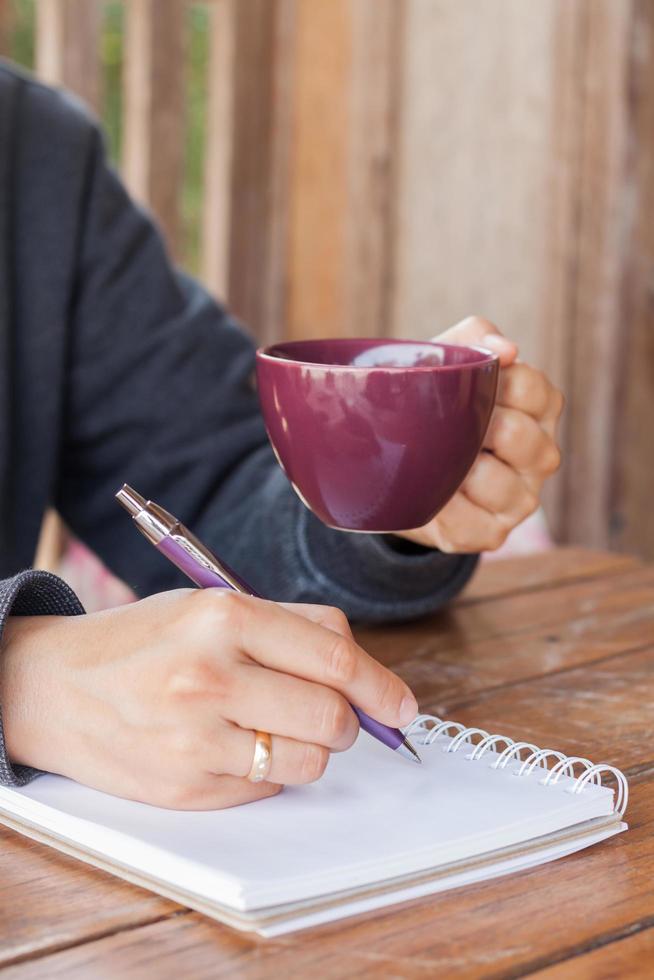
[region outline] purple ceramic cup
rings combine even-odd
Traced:
[[[368,532],[390,532],[420,527],[428,523],[459,488],[481,448],[495,400],[499,369],[498,356],[485,349],[400,340],[370,339],[326,339],[280,343],[257,351],[257,379],[262,410],[270,440],[281,465],[302,501],[327,525],[345,530]]]

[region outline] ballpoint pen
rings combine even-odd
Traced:
[[[157,504],[144,498],[126,483],[116,494],[116,498],[129,513],[138,528],[151,544],[174,564],[197,585],[203,588],[215,587],[231,589],[257,597],[257,593],[224,563],[217,558],[198,538],[174,517]],[[390,727],[377,721],[352,704],[362,729],[393,750],[412,761],[420,763],[421,759],[413,746],[400,729]]]

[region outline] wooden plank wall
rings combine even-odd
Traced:
[[[236,60],[236,0],[223,0],[223,3],[214,3],[210,12],[209,72],[207,82],[206,150],[204,166],[204,196],[203,200],[201,272],[204,282],[215,295],[226,296],[228,291],[229,257],[229,231],[231,220],[232,133],[235,125],[234,108],[234,77]]]
[[[67,0],[63,3],[59,0],[39,0],[35,7],[36,15],[36,29],[38,41],[36,45],[36,72],[45,82],[62,85],[81,95],[93,111],[98,112],[101,106],[101,88],[99,47],[102,5],[100,0]]]
[[[623,274],[615,326],[620,342],[618,403],[615,434],[616,458],[610,530],[610,545],[654,559],[654,519],[652,515],[652,498],[654,486],[654,5],[648,0],[637,0],[631,25],[628,81],[623,90],[629,118],[623,158],[626,172],[624,182],[625,210],[629,212],[628,234],[622,252]]]
[[[244,4],[237,0],[235,11],[235,53],[233,87],[232,161],[229,190],[231,196],[227,296],[234,311],[255,333],[261,342],[278,338],[286,314],[284,293],[287,222],[288,158],[291,142],[292,40],[294,36],[294,3],[286,0],[249,0]]]
[[[428,337],[470,313],[481,313],[503,326],[522,343],[525,359],[541,358],[541,325],[535,299],[541,295],[546,243],[541,230],[546,220],[548,203],[543,192],[549,160],[547,113],[552,84],[553,5],[548,0],[534,5],[515,0],[496,0],[491,4],[452,4],[445,0],[407,4],[402,106],[398,138],[399,177],[395,207],[396,260],[393,305],[393,333]]]
[[[137,198],[146,202],[155,212],[166,236],[173,256],[179,259],[181,190],[184,161],[184,20],[185,0],[131,0],[126,8],[125,68],[124,81],[124,139],[122,168],[128,187]]]
[[[617,531],[620,525],[622,475],[618,432],[625,407],[622,395],[622,372],[632,337],[632,325],[624,320],[624,287],[635,202],[629,159],[633,131],[629,93],[635,48],[635,6],[629,2],[615,4],[608,0],[580,5],[577,14],[580,25],[576,56],[577,69],[570,74],[569,86],[578,108],[560,122],[574,133],[573,154],[560,157],[570,176],[565,198],[571,217],[571,252],[563,268],[568,284],[568,303],[559,331],[565,340],[562,352],[568,408],[566,415],[566,461],[561,480],[560,534],[568,540],[587,542],[594,539],[600,546],[618,545]],[[644,144],[637,148],[637,155],[647,151]]]
[[[389,232],[391,197],[393,124],[399,68],[399,6],[392,0],[275,0],[251,0],[238,6],[236,16],[231,215],[229,300],[236,313],[251,326],[262,341],[288,337],[384,334],[388,327],[391,239]]]
[[[654,361],[652,204],[654,172],[654,12],[646,0],[545,0],[534,6],[515,0],[497,0],[491,5],[414,0],[406,5],[401,109],[397,139],[393,332],[425,337],[468,312],[483,312],[520,341],[524,357],[547,369],[564,389],[569,400],[563,428],[564,465],[548,496],[548,513],[559,540],[626,549],[654,559],[654,522],[649,513],[650,488],[654,483]]]
[[[545,505],[558,540],[627,549],[654,558],[654,523],[648,512],[649,487],[654,481],[654,442],[644,418],[654,418],[651,289],[651,237],[646,217],[652,184],[653,38],[648,0],[544,0],[536,6],[508,0],[485,4],[431,0],[366,4],[297,0],[290,4],[292,24],[275,56],[291,75],[283,140],[291,143],[264,180],[282,187],[280,229],[259,275],[276,293],[274,317],[248,317],[263,337],[334,333],[428,337],[471,312],[484,313],[519,341],[523,357],[545,369],[565,390],[569,402],[563,426],[564,466],[548,489]],[[239,283],[242,267],[237,258],[230,282]],[[240,248],[250,251],[247,234]]]
[[[493,0],[493,4],[459,0],[210,0],[211,34],[201,269],[206,281],[252,329],[260,341],[319,334],[429,336],[470,312],[484,313],[519,341],[524,357],[544,367],[565,390],[569,402],[562,434],[565,463],[546,498],[550,520],[559,540],[624,549],[654,558],[654,521],[650,516],[649,489],[654,483],[654,326],[652,322],[654,154],[654,12],[648,0]],[[127,7],[124,168],[129,187],[158,214],[174,255],[180,255],[179,205],[183,163],[184,0],[131,0]],[[100,0],[38,0],[38,69],[46,77],[75,87],[95,106],[101,101],[97,46]],[[0,0],[0,38],[8,9],[8,0]]]
[[[299,0],[295,44],[294,124],[289,211],[287,334],[294,337],[335,335],[382,335],[388,327],[385,294],[390,268],[388,224],[390,204],[390,163],[392,152],[392,116],[394,83],[399,75],[397,23],[399,6],[391,0],[338,0],[330,4],[314,4],[309,0]]]

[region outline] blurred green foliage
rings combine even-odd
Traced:
[[[123,2],[111,2],[106,4],[100,51],[103,73],[103,122],[107,136],[111,157],[114,162],[119,161],[122,143],[122,85],[124,20],[123,15]]]
[[[12,0],[12,15],[11,19],[12,31],[10,42],[10,53],[13,60],[26,67],[31,68],[34,62],[34,0]]]
[[[187,7],[186,24],[185,170],[181,201],[183,236],[183,264],[191,273],[197,273],[199,266],[205,135],[206,87],[208,64],[208,28],[209,16],[206,3],[189,3]],[[122,142],[122,93],[123,47],[125,25],[124,2],[104,2],[102,33],[98,55],[101,63],[103,92],[102,122],[106,133],[110,155],[113,162],[119,164]],[[13,60],[30,70],[34,67],[35,49],[35,7],[38,0],[12,0],[12,32],[10,42],[10,55]]]

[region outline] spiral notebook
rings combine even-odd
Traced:
[[[405,761],[362,732],[351,751],[334,756],[323,779],[313,785],[286,788],[279,796],[234,809],[209,812],[176,812],[115,798],[57,776],[44,775],[22,790],[0,788],[0,821],[33,838],[193,908],[234,927],[273,936],[521,870],[567,855],[627,829],[622,819],[627,801],[627,781],[619,770],[430,716],[421,716],[406,730],[423,757],[422,767]],[[601,785],[607,776],[613,785]]]

